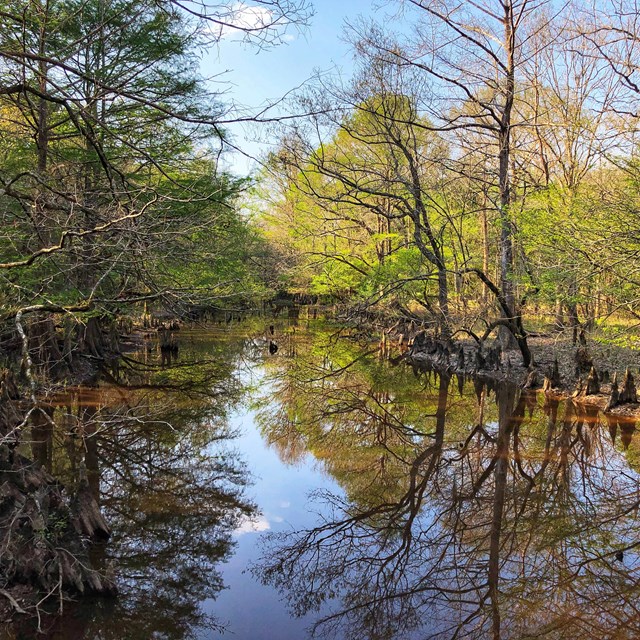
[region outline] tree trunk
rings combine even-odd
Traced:
[[[449,338],[451,334],[451,329],[449,319],[448,287],[447,280],[447,273],[445,267],[440,267],[438,271],[438,303],[440,315],[439,324],[441,332],[441,336],[445,339]]]
[[[505,66],[506,75],[503,90],[504,103],[498,136],[499,158],[500,226],[500,284],[504,299],[512,318],[515,318],[515,303],[513,274],[513,243],[510,207],[512,203],[511,181],[510,177],[511,141],[511,118],[514,99],[515,80],[514,39],[512,27],[513,16],[511,3],[505,1],[503,5],[504,11],[504,42],[507,59]],[[509,348],[513,346],[513,334],[505,329],[501,329],[500,336],[504,348]]]

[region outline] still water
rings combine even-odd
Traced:
[[[49,399],[57,429],[36,428],[25,450],[71,489],[84,472],[114,533],[108,543],[94,550],[94,564],[115,572],[121,593],[116,600],[82,601],[40,618],[41,638],[74,639],[220,638],[301,640],[315,636],[350,639],[480,638],[640,638],[640,560],[636,551],[640,540],[640,453],[634,423],[509,387],[498,388],[385,361],[367,344],[318,322],[294,327],[281,321],[269,332],[269,321],[254,321],[180,333],[180,358],[162,362],[152,342],[124,359],[92,387],[72,389]],[[2,638],[36,638],[37,619],[5,627]],[[269,354],[269,339],[279,344],[277,353]]]

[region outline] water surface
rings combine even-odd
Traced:
[[[152,342],[139,353],[128,356],[97,387],[71,390],[50,400],[57,429],[35,428],[28,452],[71,488],[84,472],[114,532],[111,540],[94,552],[96,565],[115,571],[122,592],[116,601],[83,601],[40,619],[44,638],[195,638],[300,639],[312,636],[342,638],[634,638],[640,636],[638,556],[640,481],[634,423],[504,385],[498,388],[384,360],[367,343],[319,323],[301,327],[282,322],[269,331],[270,320],[255,319],[249,323],[181,333],[178,361],[162,362]],[[33,621],[5,628],[5,637],[34,637]],[[279,344],[277,354],[269,355],[269,339]]]

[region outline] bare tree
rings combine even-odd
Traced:
[[[394,42],[381,40],[375,32],[361,34],[372,54],[403,67],[408,65],[429,79],[433,95],[429,102],[429,114],[434,127],[443,132],[456,132],[463,141],[466,131],[473,132],[485,142],[483,148],[489,159],[487,164],[490,174],[481,176],[481,180],[489,180],[491,188],[486,191],[491,199],[500,225],[499,255],[500,267],[500,286],[493,285],[492,291],[500,291],[499,304],[503,318],[502,323],[518,340],[526,364],[530,360],[520,309],[515,292],[513,204],[515,200],[512,171],[513,131],[516,126],[514,107],[519,91],[519,81],[530,54],[533,32],[541,25],[534,18],[548,3],[544,1],[518,0],[502,2],[488,0],[479,2],[455,3],[438,0],[409,0],[405,3],[407,20],[412,20],[411,36],[399,38]],[[470,270],[480,276],[480,269],[474,267]],[[483,273],[483,282],[489,278]]]
[[[518,128],[516,138],[515,170],[525,209],[539,207],[542,214],[536,218],[536,224],[542,232],[531,249],[546,264],[530,265],[530,259],[523,255],[521,260],[532,270],[558,281],[557,301],[560,306],[566,307],[575,345],[579,323],[578,304],[580,296],[587,288],[589,296],[596,297],[592,277],[597,277],[598,269],[597,260],[589,247],[590,241],[582,229],[587,196],[595,172],[607,164],[607,155],[620,147],[615,115],[611,108],[620,92],[616,81],[604,64],[594,55],[592,46],[575,34],[585,28],[574,15],[550,23],[543,18],[544,25],[535,35],[536,44],[526,71],[526,91],[516,107],[522,126]],[[565,255],[573,255],[575,268],[565,268],[554,277],[555,266]],[[579,286],[581,281],[589,281],[589,287]],[[595,309],[592,304],[589,316],[592,320]]]
[[[370,294],[369,304],[409,286],[422,283],[422,294],[416,297],[427,308],[444,335],[451,335],[448,280],[452,269],[446,250],[458,242],[456,214],[450,210],[446,196],[450,178],[445,171],[448,146],[431,128],[418,109],[420,88],[411,74],[385,62],[362,58],[357,76],[347,87],[338,81],[324,81],[321,77],[319,88],[305,95],[307,110],[318,113],[283,136],[282,152],[274,157],[275,163],[289,177],[288,188],[294,188],[316,207],[317,219],[323,218],[332,234],[345,234],[347,229],[363,234],[362,245],[375,248],[375,264],[365,265],[354,262],[350,247],[331,254],[331,258],[343,261],[373,280],[376,265],[383,265],[408,246],[416,247],[425,264],[417,275],[393,279]]]

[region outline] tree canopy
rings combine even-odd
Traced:
[[[408,0],[397,18],[384,24],[357,23],[348,30],[358,70],[350,81],[318,75],[316,85],[301,92],[297,100],[315,115],[279,129],[280,149],[271,155],[263,183],[279,194],[264,201],[267,233],[283,237],[299,258],[295,262],[296,286],[369,305],[401,308],[407,318],[419,312],[445,334],[459,331],[478,335],[498,329],[505,344],[516,341],[526,364],[530,363],[526,324],[542,315],[563,328],[588,328],[614,314],[637,316],[633,282],[634,224],[628,216],[637,197],[637,69],[634,59],[639,33],[634,2],[556,4],[518,0],[511,2],[456,3]]]

